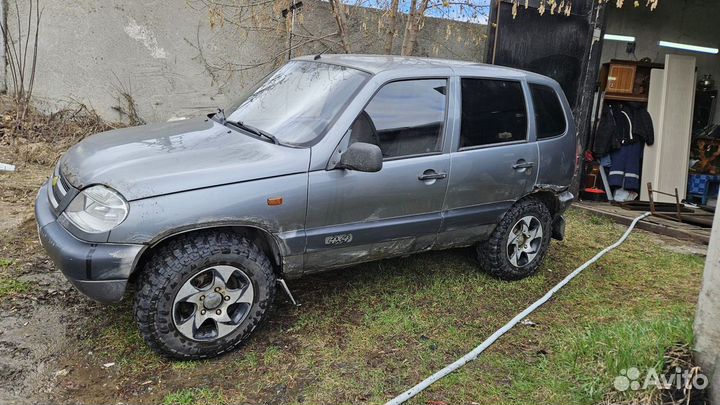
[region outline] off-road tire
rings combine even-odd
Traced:
[[[168,358],[188,360],[202,359],[217,356],[237,348],[262,322],[274,298],[276,290],[276,279],[271,262],[255,245],[237,233],[231,232],[200,232],[180,236],[160,247],[153,253],[138,278],[134,309],[134,315],[142,337],[153,350]],[[210,341],[197,341],[182,335],[175,326],[173,319],[173,303],[175,295],[184,283],[203,270],[214,265],[230,265],[241,269],[249,278],[255,291],[253,302],[246,317],[233,332],[221,338]]]
[[[552,218],[547,206],[537,199],[531,197],[527,197],[515,203],[507,212],[486,241],[479,243],[476,248],[476,252],[481,268],[488,273],[503,280],[519,280],[535,274],[542,263],[547,252],[551,238],[551,228]],[[543,229],[542,241],[536,257],[524,266],[518,267],[514,266],[508,257],[507,250],[508,239],[512,228],[520,219],[529,215],[536,217],[542,225]]]

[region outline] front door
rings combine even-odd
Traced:
[[[383,86],[359,115],[348,131],[349,142],[377,143],[383,153],[384,161],[382,170],[374,174],[342,169],[314,171],[310,173],[308,195],[309,200],[306,226],[307,242],[305,262],[306,271],[325,269],[409,253],[429,248],[434,243],[441,221],[441,212],[448,182],[449,166],[449,155],[443,152],[443,140],[446,133],[447,79],[416,79],[391,82]]]
[[[460,126],[451,157],[451,176],[443,216],[443,221],[437,245],[444,247],[469,244],[483,239],[492,231],[503,214],[520,198],[532,190],[537,174],[538,156],[538,147],[529,135],[528,114],[529,106],[525,96],[522,83],[518,81],[477,78],[460,78],[461,91]]]

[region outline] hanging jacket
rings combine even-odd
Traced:
[[[654,129],[651,117],[644,104],[634,102],[620,103],[620,110],[625,113],[626,113],[630,120],[631,126],[631,142],[643,142],[648,145],[652,145],[654,142]]]
[[[651,145],[654,143],[654,131],[651,117],[643,105],[639,103],[631,103],[609,102],[604,106],[600,121],[595,136],[595,140],[592,151],[597,156],[603,156],[620,149],[623,145],[641,142]]]
[[[633,136],[632,111],[628,111],[622,104],[615,105],[615,114],[614,112],[616,129],[614,143],[613,141],[614,151],[622,147],[622,145],[635,143],[639,140]]]
[[[616,112],[614,106],[611,104],[606,104],[603,109],[599,123],[595,135],[592,151],[597,156],[603,156],[620,147],[616,143],[616,135],[617,129],[615,116]]]

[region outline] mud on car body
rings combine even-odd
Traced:
[[[547,77],[512,69],[466,62],[389,56],[325,55],[295,59],[257,84],[233,107],[205,118],[116,130],[91,136],[71,148],[59,162],[50,180],[43,185],[36,200],[36,216],[42,244],[56,265],[79,291],[105,304],[123,299],[128,283],[136,283],[134,312],[140,331],[150,346],[162,355],[193,360],[218,355],[239,345],[261,323],[280,285],[291,296],[284,279],[367,261],[434,249],[475,245],[480,267],[502,279],[519,279],[536,273],[552,237],[563,238],[563,214],[573,196],[567,191],[576,170],[576,134],[569,106],[558,84]]]

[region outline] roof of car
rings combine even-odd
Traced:
[[[544,78],[546,76],[512,68],[467,61],[433,58],[389,55],[343,54],[322,54],[319,58],[313,54],[296,58],[294,60],[314,61],[336,64],[366,71],[375,74],[390,70],[399,70],[413,68],[449,68],[459,70],[474,69],[481,70],[484,75],[522,76]]]

